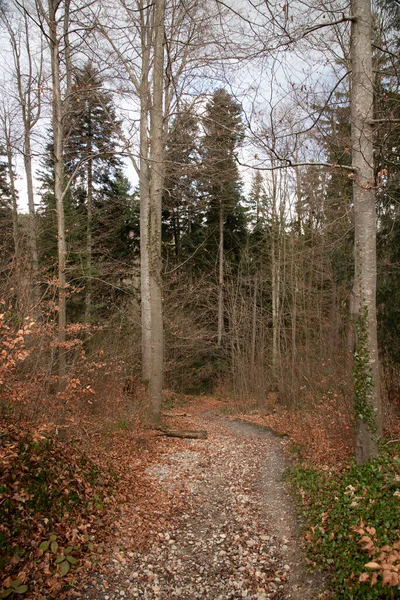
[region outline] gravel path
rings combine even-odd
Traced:
[[[300,548],[296,520],[282,478],[285,462],[283,447],[289,442],[254,426],[205,414],[191,419],[191,429],[208,429],[208,440],[180,440],[176,450],[164,455],[160,461],[149,470],[149,474],[170,492],[184,498],[185,507],[170,528],[158,534],[151,548],[144,553],[130,551],[116,552],[110,560],[109,575],[98,575],[95,587],[86,591],[80,599],[110,600],[139,598],[146,600],[195,600],[265,599],[286,600],[311,600],[322,597],[323,580],[307,572],[306,560]]]

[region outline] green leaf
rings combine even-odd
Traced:
[[[61,577],[63,577],[68,573],[70,569],[70,565],[68,561],[66,560],[61,563],[61,567],[60,572]]]
[[[89,550],[92,552],[93,552],[94,548],[94,544],[91,542],[90,541],[87,545]]]
[[[13,591],[18,594],[23,594],[28,590],[28,586],[26,585],[22,585],[20,586]]]
[[[41,542],[39,546],[39,549],[43,551],[47,551],[49,547],[50,543],[49,541],[43,541],[45,542]]]
[[[57,552],[58,548],[59,547],[58,542],[54,541],[52,541],[51,545],[51,549],[54,554]]]
[[[64,554],[70,554],[73,550],[74,547],[72,546],[70,546],[66,548],[64,552],[66,553]]]
[[[69,563],[72,564],[76,565],[78,561],[77,560],[76,558],[71,555],[69,555],[66,557]]]
[[[9,588],[0,593],[0,597],[1,599],[6,598],[14,591],[12,588]]]
[[[89,540],[89,536],[88,534],[84,534],[83,537],[84,541],[88,541]]]
[[[63,555],[61,555],[57,557],[55,561],[55,564],[58,564],[65,560],[65,556]]]
[[[11,582],[11,587],[15,589],[16,588],[22,584],[22,580],[18,578],[18,579],[15,580]]]
[[[54,534],[52,534],[50,537],[50,541],[54,542],[55,540],[56,542],[57,536]]]

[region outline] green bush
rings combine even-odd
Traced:
[[[400,547],[400,463],[398,446],[385,451],[377,458],[360,467],[352,464],[343,474],[323,472],[307,467],[294,467],[288,471],[288,479],[300,513],[306,524],[305,535],[308,555],[314,566],[329,572],[332,587],[337,599],[357,599],[368,600],[400,597],[400,593],[395,573],[391,584],[385,583],[389,577],[380,566],[390,552],[395,571],[400,561],[396,548]],[[364,567],[368,563],[376,565],[372,568]],[[372,580],[373,572],[377,573]]]

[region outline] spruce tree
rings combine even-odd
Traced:
[[[222,347],[222,339],[225,328],[224,292],[226,272],[226,258],[231,266],[239,263],[242,248],[245,242],[246,228],[244,209],[241,203],[241,182],[236,157],[237,150],[244,137],[244,130],[241,115],[241,106],[232,96],[223,89],[218,89],[213,94],[207,105],[203,123],[205,133],[202,140],[203,167],[202,174],[202,185],[204,197],[206,204],[206,217],[209,234],[209,243],[205,246],[209,253],[211,265],[216,262],[212,258],[218,255],[218,281],[217,346]]]
[[[196,235],[198,228],[202,226],[203,213],[199,197],[199,148],[199,127],[198,118],[191,106],[184,106],[173,122],[168,137],[166,147],[166,167],[163,200],[163,240],[164,252],[168,251],[168,258],[171,259],[171,254],[178,263],[185,259],[194,251],[197,242]]]
[[[118,126],[111,94],[104,90],[104,82],[90,62],[82,68],[76,70],[73,85],[73,93],[69,103],[68,125],[65,129],[64,154],[66,183],[71,183],[64,199],[64,204],[67,234],[68,262],[67,269],[69,280],[73,280],[75,293],[68,301],[69,318],[73,320],[84,320],[89,323],[92,319],[92,285],[95,275],[99,275],[98,268],[94,263],[97,259],[93,254],[94,214],[97,220],[102,206],[107,213],[109,209],[106,202],[107,197],[111,201],[106,189],[121,177],[121,161],[117,154],[117,139]],[[53,257],[54,265],[57,246],[54,189],[54,168],[52,162],[52,147],[49,143],[40,178],[42,182],[42,199],[40,211],[41,233],[41,257],[47,266]]]

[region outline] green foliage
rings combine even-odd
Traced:
[[[357,419],[365,422],[371,432],[376,432],[376,424],[373,406],[373,384],[372,371],[369,362],[370,358],[369,351],[368,330],[367,328],[368,310],[365,305],[357,316],[356,325],[357,344],[354,356],[353,376],[354,388],[353,393],[355,414]]]
[[[305,467],[295,467],[289,471],[287,476],[300,513],[306,524],[307,553],[314,566],[327,571],[331,577],[331,583],[337,600],[367,600],[391,598],[397,597],[395,588],[383,586],[380,579],[372,587],[369,581],[359,582],[360,576],[368,570],[364,567],[370,559],[366,549],[360,543],[361,534],[357,532],[364,523],[367,530],[374,532],[375,547],[391,546],[400,540],[399,518],[400,502],[399,498],[400,476],[400,461],[398,455],[400,448],[396,447],[382,452],[381,456],[361,466],[352,466],[343,474],[324,472]]]
[[[22,595],[26,593],[27,590],[28,592],[28,586],[24,584],[23,584],[21,579],[17,578],[11,582],[11,586],[0,592],[0,599],[6,598],[14,594],[18,595]]]
[[[10,577],[14,574],[14,563],[20,571],[23,563],[32,564],[32,551],[38,551],[47,555],[50,562],[61,576],[65,576],[71,565],[76,566],[78,561],[77,557],[90,550],[89,543],[75,540],[73,544],[68,543],[67,525],[78,528],[92,519],[92,515],[103,509],[102,498],[103,492],[98,486],[94,489],[98,469],[85,457],[79,454],[72,448],[47,438],[40,434],[31,434],[13,425],[4,425],[0,434],[2,452],[0,467],[0,553],[2,559],[1,566]],[[20,586],[13,587],[6,584],[2,593],[8,595],[22,593]],[[61,529],[63,533],[54,533]]]

